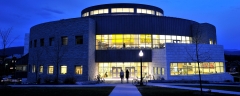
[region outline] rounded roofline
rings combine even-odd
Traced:
[[[112,14],[111,9],[112,8],[134,8],[134,13],[138,13],[136,12],[137,10],[137,8],[145,9],[149,10],[154,11],[154,15],[156,11],[157,12],[160,12],[162,16],[164,13],[164,12],[161,8],[154,6],[145,4],[131,3],[112,3],[108,4],[103,4],[91,6],[86,8],[81,11],[81,14],[84,18],[84,16],[87,12],[89,14],[86,16],[90,16],[92,14],[89,12],[96,10],[102,9],[106,9],[110,10],[104,15],[109,14],[107,15]],[[115,14],[114,12],[113,14]]]

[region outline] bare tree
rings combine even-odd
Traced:
[[[38,82],[39,76],[39,75],[40,67],[39,69],[40,64],[43,64],[43,60],[41,59],[43,55],[44,50],[42,49],[34,49],[34,54],[32,54],[30,58],[29,58],[35,66],[35,78],[36,82]]]
[[[6,52],[6,48],[8,48],[18,37],[17,35],[15,38],[11,37],[12,28],[8,28],[7,30],[1,30],[0,28],[0,34],[2,49],[3,49],[2,54],[2,63],[5,64],[5,59],[7,56]]]
[[[185,58],[190,59],[190,61],[195,62],[197,62],[198,68],[198,72],[200,85],[201,93],[202,95],[202,81],[200,67],[200,63],[204,62],[210,59],[211,59],[210,49],[208,50],[204,50],[202,47],[204,46],[200,45],[206,43],[206,41],[203,37],[207,36],[206,35],[206,31],[205,33],[203,29],[202,29],[200,24],[197,24],[195,27],[195,31],[194,29],[192,35],[193,35],[192,39],[192,43],[195,45],[190,47],[192,48],[190,48],[184,47],[186,48],[186,52],[188,55],[189,56]]]
[[[51,47],[47,47],[46,50],[46,51],[49,56],[51,61],[56,67],[56,76],[55,80],[57,80],[54,82],[58,83],[59,81],[58,82],[59,76],[59,65],[62,61],[63,58],[65,54],[68,50],[67,46],[65,45],[63,45],[62,40],[61,42],[60,38],[54,38],[53,41],[54,39],[54,43]]]

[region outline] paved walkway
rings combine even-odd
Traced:
[[[115,87],[112,92],[111,92],[109,96],[141,96],[141,94],[136,87],[137,86],[135,86],[131,84],[119,84],[116,86]]]

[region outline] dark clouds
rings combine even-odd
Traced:
[[[47,10],[46,11],[58,14],[63,14],[65,13],[59,10],[52,9],[48,8],[43,8],[43,10]]]

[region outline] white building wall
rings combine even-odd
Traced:
[[[167,60],[166,57],[166,49],[153,49],[152,52],[152,66],[149,66],[151,70],[150,73],[156,78],[160,77],[159,76],[164,78],[167,79],[167,73],[169,68],[167,67],[170,67],[166,65]],[[161,75],[153,74],[153,67],[157,67],[164,68],[164,75]]]
[[[168,43],[164,49],[154,49],[152,52],[153,56],[152,60],[153,64],[153,66],[163,66],[165,69],[165,75],[161,77],[163,77],[168,80],[199,80],[199,79],[198,75],[194,75],[182,76],[184,75],[176,76],[171,76],[170,73],[170,63],[183,62],[196,62],[195,59],[196,59],[195,50],[195,44],[184,44]],[[224,68],[224,72],[225,72],[225,68],[224,51],[223,46],[219,45],[200,44],[198,45],[200,56],[200,61],[205,62],[223,62]],[[202,76],[202,80],[213,81],[217,81],[232,80],[233,82],[233,77],[229,74],[227,73],[218,73],[216,74],[203,74]]]

